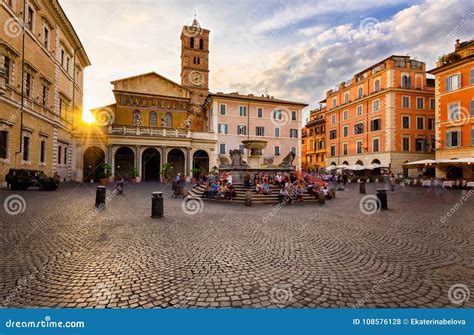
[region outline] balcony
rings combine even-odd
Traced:
[[[119,126],[111,125],[108,129],[108,134],[111,135],[134,136],[152,137],[161,138],[181,138],[205,140],[215,140],[215,134],[208,132],[198,132],[192,131],[188,129],[166,128],[156,127],[141,127]]]

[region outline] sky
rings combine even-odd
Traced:
[[[210,92],[235,92],[260,95],[267,92],[276,98],[302,102],[311,105],[305,110],[304,119],[324,96],[326,91],[351,78],[356,73],[393,54],[408,55],[426,63],[428,69],[433,68],[439,56],[453,51],[456,38],[467,40],[474,38],[474,0],[411,1],[407,0],[358,0],[303,1],[297,0],[230,1],[226,0],[165,0],[59,0],[81,39],[92,64],[85,72],[84,110],[114,103],[110,81],[152,71],[180,83],[180,34],[183,25],[190,25],[195,14],[202,27],[210,30]]]

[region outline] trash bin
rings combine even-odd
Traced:
[[[388,209],[388,205],[386,189],[377,189],[377,198],[380,200],[377,202],[377,206],[381,206],[379,207],[383,210],[387,210]]]
[[[154,218],[159,218],[163,217],[164,211],[163,200],[164,202],[163,196],[163,192],[153,192],[152,195],[152,213],[151,217]]]
[[[359,185],[359,189],[361,194],[366,194],[366,187],[365,182],[361,181]]]
[[[325,204],[325,195],[323,191],[320,191],[317,193],[318,197],[318,202],[321,204]]]
[[[105,207],[106,193],[106,187],[104,186],[98,186],[96,192],[95,208],[99,208],[99,207],[103,208]]]

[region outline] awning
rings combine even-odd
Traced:
[[[428,165],[467,165],[474,164],[474,157],[468,157],[464,158],[451,159],[429,160],[422,160],[403,164],[404,167],[411,168],[424,167]]]
[[[430,164],[435,164],[438,162],[435,160],[426,159],[428,160],[423,160],[406,163],[403,164],[403,166],[411,167],[415,167],[424,166]]]

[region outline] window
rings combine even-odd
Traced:
[[[354,129],[354,134],[356,135],[365,133],[364,132],[364,124],[362,123],[356,123]]]
[[[433,118],[429,118],[428,121],[428,130],[434,130],[435,128],[435,119]]]
[[[280,156],[280,146],[275,146],[274,149],[274,155],[276,156]]]
[[[68,149],[66,145],[63,150],[64,150],[64,154],[63,163],[65,165],[67,165],[67,157]]]
[[[219,124],[218,127],[218,133],[221,134],[228,134],[228,125],[226,124]]]
[[[349,126],[348,128],[348,126],[344,126],[343,129],[343,137],[348,137]]]
[[[344,94],[344,103],[348,103],[349,101],[349,94],[350,93],[346,92]]]
[[[295,146],[291,146],[290,149],[290,151],[296,155],[296,147]]]
[[[474,128],[471,128],[471,146],[474,146]]]
[[[274,136],[276,137],[280,137],[280,128],[275,128],[274,131]]]
[[[171,113],[167,113],[165,116],[165,123],[167,128],[171,128],[173,124],[172,116]]]
[[[61,58],[60,60],[61,66],[65,67],[64,66],[65,54],[65,50],[63,49],[61,49]]]
[[[41,99],[43,108],[44,107],[46,107],[48,100],[48,86],[44,83],[42,83],[42,94]]]
[[[470,116],[474,116],[474,99],[471,99],[470,104]]]
[[[410,116],[402,116],[402,125],[403,129],[410,129]]]
[[[470,85],[474,85],[474,69],[471,69],[470,72]]]
[[[455,147],[459,147],[461,144],[461,131],[459,130],[457,131],[450,131],[446,133],[446,146],[449,148]]]
[[[219,146],[219,154],[226,154],[226,145],[225,143],[221,143]]]
[[[42,139],[40,142],[40,163],[45,163],[46,159],[45,158],[46,144],[46,140]]]
[[[264,133],[264,127],[262,126],[256,126],[256,136],[265,136]]]
[[[372,143],[372,151],[375,152],[379,152],[380,148],[379,149],[380,140],[377,138],[373,138]]]
[[[8,132],[6,131],[0,131],[0,159],[7,159],[8,147]]]
[[[377,100],[373,101],[373,103],[372,108],[373,112],[378,112],[380,107],[380,101],[378,100]]]
[[[247,114],[247,107],[245,106],[239,106],[239,114],[241,117],[245,117]]]
[[[320,141],[320,145],[319,149],[325,149],[325,141],[323,140]]]
[[[30,6],[28,6],[27,13],[27,27],[32,31],[33,31],[34,25],[34,11],[32,7]]]
[[[416,150],[417,152],[421,152],[425,151],[426,144],[426,140],[422,138],[417,138],[416,141]]]
[[[380,131],[381,129],[381,120],[379,119],[373,119],[371,122],[371,131]]]
[[[420,97],[417,97],[417,108],[420,109],[424,109],[424,98]]]
[[[151,112],[149,116],[149,123],[150,127],[156,127],[157,125],[157,116],[156,112]]]
[[[220,104],[219,108],[221,116],[222,115],[226,115],[227,109],[227,105],[223,104]]]
[[[435,99],[432,99],[431,97],[430,102],[430,108],[431,110],[435,110],[436,106]]]
[[[456,120],[460,119],[460,108],[459,103],[450,103],[452,104],[448,104],[448,120]]]
[[[257,109],[257,117],[259,118],[263,118],[263,108],[259,107]]]
[[[30,73],[26,73],[25,91],[25,93],[24,91],[26,97],[31,98],[32,90],[32,75]]]
[[[237,134],[240,135],[245,135],[247,134],[247,130],[246,125],[238,125],[237,128]]]
[[[380,90],[380,80],[377,79],[374,84],[374,90],[375,92],[379,92]]]
[[[298,129],[290,129],[290,138],[298,138]]]
[[[363,150],[363,142],[361,141],[357,141],[356,144],[356,150],[357,154],[362,154]]]
[[[348,145],[349,144],[345,143],[343,145],[343,155],[348,155]]]
[[[331,156],[335,156],[336,154],[336,147],[335,145],[331,145],[330,150],[330,154]]]
[[[194,37],[191,37],[190,40],[190,48],[194,49],[195,44],[195,40]]]
[[[8,56],[4,56],[4,68],[6,76],[6,83],[7,85],[11,84],[12,63],[12,60]]]
[[[348,118],[348,114],[349,114],[348,110],[345,110],[343,113],[343,120],[347,120]]]
[[[282,118],[282,111],[280,110],[274,110],[273,113],[273,119],[276,120],[281,120]]]
[[[363,106],[361,105],[359,106],[357,106],[357,116],[362,116],[363,114]]]
[[[401,84],[402,88],[409,89],[411,88],[411,77],[408,75],[402,75],[402,82]]]
[[[49,28],[46,26],[44,26],[43,37],[43,44],[46,49],[49,49],[49,45],[50,33]]]
[[[423,117],[417,117],[417,129],[419,130],[423,130],[424,128],[425,118]]]
[[[61,165],[62,155],[62,146],[58,146],[58,165]]]
[[[202,50],[204,49],[204,44],[203,39],[200,39],[199,42],[199,49]]]
[[[337,99],[335,98],[333,98],[332,101],[332,106],[333,108],[336,107],[337,103]]]
[[[410,138],[408,137],[403,137],[402,139],[403,143],[402,141],[403,147],[403,151],[410,151]]]
[[[408,96],[403,96],[402,99],[402,107],[405,108],[410,108],[410,97]]]
[[[337,131],[334,129],[330,131],[329,136],[330,139],[336,139],[337,135]]]
[[[332,115],[331,116],[331,123],[334,124],[335,124],[337,119],[336,120],[336,115],[334,114]]]
[[[30,137],[28,136],[23,136],[23,140],[22,155],[23,161],[27,162],[29,161],[30,147]]]
[[[359,87],[358,90],[358,98],[362,98],[363,96],[363,87]]]
[[[460,74],[457,74],[450,76],[445,79],[446,92],[449,92],[461,88],[461,76]]]
[[[292,121],[296,121],[297,119],[297,115],[296,111],[291,111],[291,119]]]

